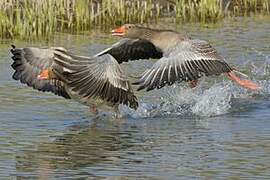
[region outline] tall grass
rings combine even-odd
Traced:
[[[152,2],[152,0],[142,1],[111,0],[103,0],[99,2],[92,0],[17,0],[0,0],[0,36],[9,38],[16,37],[24,38],[24,37],[36,39],[40,37],[45,38],[49,38],[54,32],[67,32],[72,33],[85,31],[89,30],[95,26],[99,26],[103,28],[107,28],[113,25],[129,22],[143,23],[149,21],[156,21],[159,16],[159,10],[158,5]]]
[[[76,33],[90,30],[96,28],[108,28],[114,25],[119,25],[125,23],[137,23],[154,22],[158,21],[160,17],[169,16],[177,22],[195,21],[206,22],[215,22],[227,16],[234,16],[256,14],[270,14],[270,0],[163,0],[163,4],[160,4],[161,0],[73,0],[0,0],[0,38],[11,38],[15,37],[25,39],[50,38],[56,32],[63,32]],[[164,6],[164,1],[169,3]]]
[[[179,21],[197,21],[205,23],[206,22],[215,22],[227,16],[246,16],[252,14],[270,14],[270,0],[176,0],[176,19],[179,23]]]
[[[199,0],[201,1],[195,0],[176,0],[176,17],[177,21],[199,21],[203,22],[210,21],[216,21],[220,19],[224,16],[222,9],[222,4],[218,1],[220,0]]]
[[[232,4],[233,8],[233,14],[236,15],[250,15],[251,13],[258,14],[270,14],[270,0],[237,0],[239,1],[234,0]]]

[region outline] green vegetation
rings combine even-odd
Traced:
[[[251,14],[270,14],[270,0],[143,0],[139,1],[123,0],[35,0],[0,0],[0,37],[5,38],[12,38],[17,37],[22,39],[27,38],[37,39],[38,38],[49,38],[56,32],[62,32],[75,33],[87,31],[97,28],[101,28],[106,29],[112,26],[130,22],[135,23],[155,22],[164,17],[170,17],[177,22],[195,21],[204,22],[215,22],[227,16],[247,16]]]
[[[148,20],[152,19],[156,20],[159,16],[159,12],[152,12],[159,8],[153,7],[152,0],[142,2],[138,1],[133,1],[127,2],[124,0],[104,0],[99,2],[92,0],[37,0],[0,0],[0,36],[9,38],[16,37],[22,38],[27,37],[37,38],[39,37],[48,38],[55,32],[67,32],[71,33],[87,31],[97,26],[104,28],[110,27],[113,25],[128,22],[144,23]]]
[[[253,14],[259,14],[270,15],[270,0],[176,0],[176,18],[177,22],[182,21],[197,21],[205,23],[208,22],[217,22],[225,17],[238,16],[247,16]]]

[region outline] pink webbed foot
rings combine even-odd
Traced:
[[[190,88],[195,88],[197,85],[198,84],[198,80],[193,80],[188,82]]]

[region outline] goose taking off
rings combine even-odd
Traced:
[[[13,62],[12,67],[15,71],[12,79],[19,80],[23,83],[40,91],[50,92],[68,99],[74,99],[89,106],[94,110],[96,106],[98,106],[104,102],[108,105],[114,107],[118,107],[119,104],[123,104],[129,106],[130,108],[137,109],[138,105],[137,99],[133,92],[132,88],[129,81],[121,69],[117,61],[109,54],[105,54],[90,58],[91,57],[76,56],[70,53],[65,49],[61,47],[41,48],[27,47],[29,48],[17,48],[13,45],[11,50]]]
[[[261,88],[251,81],[237,77],[233,68],[224,61],[224,60],[208,42],[197,39],[192,39],[188,36],[171,30],[161,30],[148,28],[131,24],[126,24],[112,31],[112,36],[118,36],[126,38],[105,51],[103,53],[113,51],[119,53],[115,57],[117,61],[119,57],[124,57],[125,61],[136,59],[140,59],[155,58],[159,59],[152,67],[144,72],[138,81],[133,84],[139,85],[138,90],[146,89],[148,91],[158,88],[162,88],[166,85],[171,85],[177,82],[185,81],[189,82],[192,87],[196,86],[197,80],[204,75],[208,76],[224,74],[239,85],[245,88],[253,90],[258,90]]]

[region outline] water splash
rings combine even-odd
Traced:
[[[259,97],[265,97],[269,98],[270,92],[270,61],[269,56],[262,53],[256,53],[264,58],[259,61],[249,61],[241,67],[239,67],[240,70],[249,75],[250,79],[262,87],[262,91],[251,91],[238,86],[226,78],[223,79],[215,77],[202,78],[199,83],[198,87],[191,89],[183,83],[152,91],[152,96],[147,93],[141,98],[140,105],[137,111],[133,111],[123,106],[120,109],[121,114],[136,118],[171,116],[179,117],[180,116],[187,117],[185,116],[193,117],[197,116],[202,117],[208,117],[221,115],[246,109],[247,101],[251,103]],[[153,98],[156,101],[153,103]],[[237,106],[233,105],[237,104]]]
[[[201,96],[199,96],[193,107],[191,109],[194,114],[201,116],[206,116],[221,115],[227,113],[231,107],[231,104],[230,104],[232,96],[231,89],[232,89],[229,83],[228,83],[224,86],[221,84],[217,84],[213,86],[207,90],[203,92]]]
[[[237,103],[242,99],[246,99],[250,101],[254,101],[254,96],[259,95],[270,94],[270,81],[256,81],[264,89],[260,92],[253,92],[239,87],[232,82],[227,80],[212,84],[209,88],[210,82],[202,83],[194,89],[190,89],[182,84],[176,85],[173,87],[167,87],[162,90],[158,90],[161,95],[163,96],[159,98],[159,102],[152,103],[146,98],[141,100],[140,105],[137,111],[130,110],[122,105],[120,109],[121,114],[134,118],[150,118],[166,116],[175,117],[208,117],[221,115],[237,111],[237,108],[242,109],[241,104]],[[239,105],[232,110],[231,108],[235,103]]]
[[[162,90],[157,91],[164,91],[161,93],[163,96],[159,98],[159,103],[151,103],[147,102],[147,99],[141,101],[140,105],[137,111],[133,111],[123,106],[121,106],[120,110],[121,114],[125,114],[134,118],[156,117],[169,116],[210,116],[223,114],[227,113],[231,106],[230,103],[232,95],[231,90],[231,83],[219,83],[212,86],[208,89],[204,89],[204,88],[200,86],[194,89],[189,88],[180,84],[172,87],[167,87]]]

